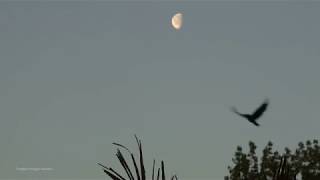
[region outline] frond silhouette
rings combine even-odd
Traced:
[[[122,175],[110,167],[105,166],[100,163],[97,164],[102,167],[104,172],[113,180],[146,180],[146,173],[144,164],[142,147],[141,140],[137,138],[135,134],[135,138],[138,145],[139,153],[139,161],[140,169],[137,163],[136,159],[132,152],[125,146],[121,144],[117,143],[113,143],[113,145],[115,145],[119,147],[124,149],[130,154],[134,169],[135,175],[134,177],[133,172],[132,170],[128,164],[128,162],[124,157],[120,149],[117,149],[117,151],[116,155],[121,165],[125,171],[127,178],[126,178]],[[157,179],[155,179],[155,160],[153,160],[152,175],[152,180],[160,180],[160,174],[161,176],[161,180],[166,180],[165,176],[164,161],[161,161],[161,168],[157,168]],[[178,180],[178,176],[174,175],[169,179],[172,180]]]

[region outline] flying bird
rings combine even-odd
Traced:
[[[231,108],[232,111],[237,114],[247,119],[248,121],[252,123],[256,126],[260,126],[257,122],[257,121],[263,114],[266,110],[268,106],[269,102],[268,98],[267,100],[266,98],[265,101],[251,114],[243,114],[237,111],[238,110],[234,107]]]

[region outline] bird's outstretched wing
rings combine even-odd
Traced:
[[[256,109],[254,113],[252,114],[252,118],[254,119],[258,119],[266,110],[268,106],[269,102],[269,101],[267,98],[260,107]]]
[[[235,113],[239,115],[240,115],[240,114],[235,107],[231,107],[230,110]]]
[[[229,108],[232,109],[230,110],[240,116],[247,118],[247,116],[250,116],[247,114],[243,114],[237,111],[238,110],[234,107]]]

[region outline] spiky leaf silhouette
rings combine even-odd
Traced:
[[[125,146],[121,144],[117,143],[113,143],[113,145],[115,145],[124,149],[130,154],[131,158],[134,168],[136,175],[136,179],[133,175],[127,160],[125,158],[119,148],[117,151],[116,155],[121,165],[125,171],[128,178],[124,178],[124,176],[119,173],[111,168],[104,165],[100,163],[97,164],[102,167],[104,172],[113,180],[146,180],[146,175],[143,157],[142,144],[140,139],[135,135],[135,138],[138,145],[139,153],[139,157],[140,171],[138,165],[134,156],[132,152]],[[160,180],[160,172],[161,174],[161,178],[162,180],[166,180],[164,166],[164,161],[161,161],[161,168],[162,169],[158,168],[157,180]],[[152,180],[154,180],[155,160],[153,161],[152,176]],[[174,175],[169,179],[172,180],[178,180],[178,176]]]

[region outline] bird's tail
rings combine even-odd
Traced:
[[[254,120],[252,123],[257,126],[259,126],[261,125],[256,122]]]

